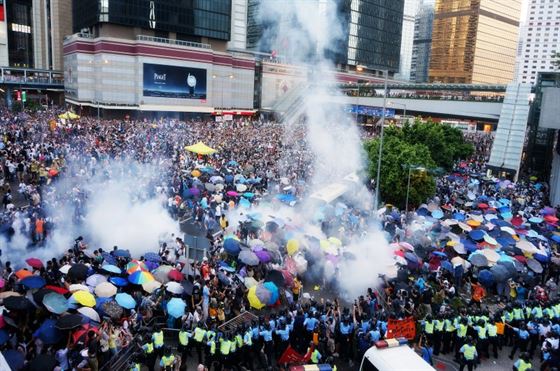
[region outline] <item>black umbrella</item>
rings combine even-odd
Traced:
[[[183,280],[181,283],[184,289],[184,293],[187,295],[192,295],[193,290],[194,286],[193,283],[188,280]]]
[[[56,367],[58,363],[53,355],[47,354],[41,354],[34,358],[25,368],[25,370],[30,371],[52,371]]]
[[[543,268],[541,264],[536,260],[531,258],[527,260],[527,265],[529,269],[536,273],[541,273],[543,272]]]
[[[46,295],[53,292],[54,291],[47,289],[44,288],[40,289],[34,293],[33,294],[33,299],[37,305],[41,305],[44,297]]]
[[[502,282],[506,280],[510,277],[510,275],[507,268],[503,265],[496,265],[492,267],[491,266],[490,270],[492,273],[496,282]]]
[[[104,313],[108,316],[115,319],[119,319],[122,315],[123,313],[123,309],[122,307],[118,305],[116,301],[111,300],[104,303],[103,302],[102,308]]]
[[[26,310],[30,310],[34,308],[32,302],[25,297],[21,296],[11,296],[9,297],[4,299],[3,302],[4,307],[9,310],[21,311]]]
[[[284,287],[285,285],[285,280],[283,275],[281,271],[275,270],[270,270],[266,276],[265,281],[269,281],[274,283],[277,287]]]
[[[498,261],[497,264],[500,265],[504,266],[507,270],[510,277],[511,276],[512,277],[517,276],[517,269],[515,263],[512,261]]]
[[[69,269],[68,274],[68,278],[73,278],[77,280],[84,280],[87,278],[87,274],[89,269],[86,265],[82,264],[75,264]]]
[[[64,330],[68,330],[73,329],[80,326],[82,324],[83,318],[81,315],[75,314],[67,314],[69,315],[62,316],[58,319],[55,326],[59,329]]]

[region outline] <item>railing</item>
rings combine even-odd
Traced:
[[[62,71],[58,71],[34,69],[7,67],[0,67],[0,83],[13,84],[38,85],[64,85],[64,74]]]
[[[171,45],[183,46],[190,47],[206,49],[211,49],[211,45],[209,44],[200,43],[181,40],[149,36],[145,35],[137,35],[136,40],[139,41],[145,41],[150,42],[161,43]]]

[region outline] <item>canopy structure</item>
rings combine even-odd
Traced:
[[[80,116],[70,111],[68,111],[64,113],[59,115],[58,117],[62,119],[70,119],[68,120],[79,119],[80,117]]]
[[[195,144],[190,146],[186,146],[185,148],[186,150],[197,154],[204,155],[209,155],[217,152],[216,150],[208,146],[202,142],[199,142]]]

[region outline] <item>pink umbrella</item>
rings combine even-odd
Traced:
[[[236,197],[240,195],[237,192],[233,191],[228,191],[226,194],[226,195],[232,197]]]
[[[410,243],[406,242],[401,242],[400,241],[399,246],[409,251],[414,251],[414,248]]]

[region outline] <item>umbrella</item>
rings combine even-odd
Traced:
[[[265,282],[263,285],[265,289],[269,291],[272,294],[267,302],[268,305],[273,305],[278,301],[279,297],[279,291],[277,286],[272,282]]]
[[[441,267],[446,270],[452,273],[454,271],[452,263],[446,260],[441,262]]]
[[[172,281],[165,284],[165,286],[167,291],[177,295],[181,295],[184,291],[184,290],[183,286],[180,283]]]
[[[174,268],[168,265],[162,265],[152,272],[155,279],[156,280],[164,284],[168,282],[169,282],[169,275],[168,277],[169,272]]]
[[[22,296],[21,294],[13,291],[3,291],[5,292],[0,292],[0,299],[4,299],[13,296]]]
[[[418,264],[419,260],[418,256],[411,252],[407,252],[406,254],[405,252],[405,259],[410,262],[413,263]]]
[[[120,293],[115,296],[115,301],[122,307],[126,309],[133,309],[135,308],[137,304],[133,297],[130,295],[126,293]]]
[[[258,257],[259,261],[266,264],[267,263],[271,261],[271,255],[268,251],[264,250],[260,250],[254,252],[257,257]]]
[[[478,280],[485,286],[491,286],[494,282],[494,278],[493,274],[490,270],[484,269],[485,270],[481,270],[478,274]]]
[[[283,275],[281,271],[276,270],[272,270],[267,273],[267,274],[265,278],[265,281],[273,282],[277,287],[285,287],[285,280]]]
[[[492,273],[496,282],[502,282],[506,280],[511,276],[507,268],[503,265],[501,265],[497,264],[490,268],[490,270]]]
[[[95,303],[95,298],[89,291],[85,291],[81,290],[82,291],[76,291],[72,296],[73,299],[78,303],[84,306],[91,307],[95,306],[96,302]]]
[[[150,281],[146,283],[142,284],[142,287],[146,292],[151,294],[152,293],[157,289],[161,287],[163,285],[159,282],[154,280],[155,281]]]
[[[94,290],[95,295],[99,297],[111,297],[117,294],[117,287],[111,283],[109,282],[102,282],[96,286]]]
[[[484,249],[483,251],[482,249],[482,254],[487,258],[488,262],[494,264],[499,260],[500,256],[496,251],[489,249]]]
[[[82,284],[73,284],[69,286],[69,290],[70,292],[83,291],[90,291],[90,287],[87,286]]]
[[[434,251],[431,253],[435,256],[442,258],[447,258],[447,256],[444,252],[438,251]]]
[[[472,253],[469,258],[469,262],[475,266],[480,267],[486,266],[488,265],[488,261],[485,255],[478,253]]]
[[[100,316],[99,315],[94,309],[87,307],[81,307],[83,308],[78,308],[77,311],[84,316],[96,322],[101,322]]]
[[[68,274],[69,271],[72,266],[68,264],[65,265],[59,268],[59,271],[64,274]]]
[[[55,356],[48,354],[41,354],[36,356],[32,361],[28,363],[26,367],[26,371],[52,371],[56,367],[58,363],[56,360]]]
[[[125,268],[125,269],[128,274],[131,274],[139,270],[149,271],[149,270],[145,263],[141,261],[137,260],[133,260],[127,264]]]
[[[125,278],[119,277],[110,277],[109,280],[111,283],[118,287],[123,287],[128,285],[129,283]]]
[[[256,291],[258,287],[257,285],[256,285],[249,288],[247,297],[250,305],[253,308],[257,309],[261,309],[266,305],[257,297],[257,293]]]
[[[461,243],[460,243],[453,245],[453,249],[459,254],[466,254],[467,250],[466,252],[465,246]]]
[[[103,265],[102,265],[101,269],[106,271],[107,272],[117,274],[121,274],[122,272],[120,268],[114,265],[110,264],[105,264]]]
[[[44,343],[48,345],[56,344],[61,340],[63,335],[60,331],[56,326],[56,320],[52,319],[48,319],[35,331],[34,336],[39,338]]]
[[[63,295],[53,292],[52,292],[45,295],[42,302],[49,312],[57,314],[61,314],[67,311],[69,307],[67,299]]]
[[[34,308],[32,302],[25,297],[21,296],[8,296],[10,297],[5,297],[3,300],[3,305],[6,309],[10,310],[19,311],[30,310]]]
[[[128,277],[128,281],[134,284],[140,285],[147,282],[155,280],[154,276],[150,273],[145,271],[136,271]]]
[[[223,245],[224,249],[227,253],[231,255],[235,255],[239,254],[240,250],[240,245],[239,241],[232,237],[231,237],[224,239]]]
[[[541,273],[543,272],[543,268],[541,264],[535,259],[528,259],[527,261],[527,265],[529,269],[536,273]]]
[[[17,278],[21,280],[22,279],[26,277],[32,276],[32,272],[31,272],[26,269],[19,269],[15,274]]]
[[[11,349],[7,349],[9,350],[2,351],[2,355],[4,358],[9,367],[14,371],[22,369],[24,366],[25,359],[24,354],[16,350]]]
[[[118,257],[126,258],[130,258],[131,256],[130,252],[127,250],[119,249],[112,252],[113,256]]]
[[[161,258],[158,253],[153,252],[149,252],[145,254],[144,257],[147,261],[158,262],[162,261],[161,260]]]
[[[52,291],[47,289],[43,287],[44,288],[39,289],[32,293],[32,297],[35,304],[38,305],[42,303],[45,296],[50,293],[54,293]],[[29,298],[29,295],[26,296]]]
[[[111,318],[116,319],[120,318],[121,317],[123,313],[123,309],[118,303],[113,300],[111,300],[102,304],[102,309],[105,314]]]
[[[399,242],[399,244],[398,245],[404,249],[410,251],[414,251],[414,246],[407,242]]]
[[[485,235],[485,232],[481,230],[471,230],[468,235],[472,240],[477,241],[483,240]]]
[[[252,277],[245,277],[243,281],[245,286],[250,289],[250,288],[255,286],[259,283]]]
[[[181,282],[184,278],[183,274],[179,271],[177,269],[173,269],[169,271],[168,276],[170,279],[176,281]]]
[[[479,227],[481,224],[481,222],[477,220],[473,219],[470,219],[466,221],[467,225],[474,228]],[[471,216],[472,218],[472,215]]]
[[[21,280],[22,285],[23,285],[28,288],[33,289],[37,289],[42,287],[45,286],[46,282],[41,276],[31,275]]]
[[[41,260],[36,258],[30,258],[26,260],[26,263],[32,267],[32,268],[39,269],[43,268],[44,266]]]
[[[103,260],[103,264],[107,264],[116,265],[117,263],[117,261],[115,257],[109,253],[107,252],[103,252],[102,254]]]
[[[528,221],[531,223],[538,224],[544,221],[542,220],[544,219],[537,217],[531,217]]]
[[[185,150],[198,154],[203,155],[210,155],[218,151],[208,146],[202,142],[197,142],[196,144],[189,146],[185,146]]]
[[[92,287],[96,287],[100,284],[104,282],[107,282],[107,278],[104,276],[100,274],[93,274],[86,279],[86,284]]]
[[[175,318],[179,318],[183,316],[185,313],[186,304],[182,299],[178,298],[173,298],[168,301],[167,306],[167,310],[168,314]]]
[[[260,261],[256,254],[252,251],[247,249],[246,250],[242,250],[239,254],[238,259],[243,263],[247,265],[252,266],[258,265]]]
[[[77,280],[84,280],[86,279],[89,268],[89,267],[83,264],[75,264],[73,265],[72,265],[68,272],[68,277],[73,278]]]
[[[81,315],[75,314],[67,314],[69,315],[60,316],[56,322],[56,326],[58,329],[65,330],[69,330],[78,327],[82,324],[83,319]]]
[[[520,239],[516,244],[516,247],[525,252],[530,253],[536,253],[540,252],[540,250],[530,242],[524,239]]]

